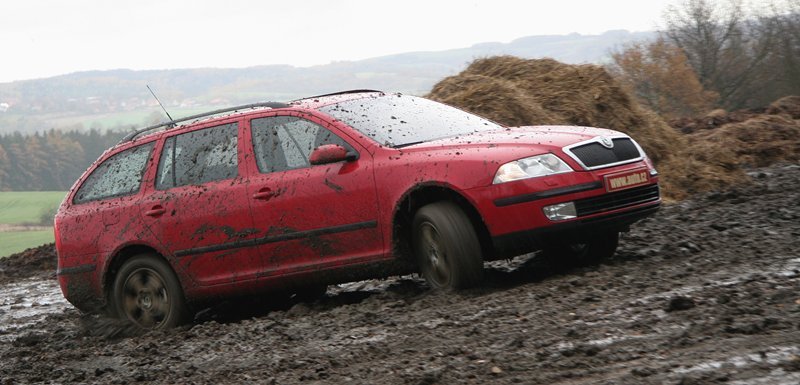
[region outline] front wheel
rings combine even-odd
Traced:
[[[614,255],[618,246],[619,238],[619,232],[609,232],[595,235],[588,239],[578,242],[565,242],[553,244],[544,247],[543,252],[546,259],[552,264],[560,267],[585,266],[597,263]]]
[[[134,257],[124,263],[115,278],[112,294],[112,309],[117,317],[131,322],[141,329],[165,329],[177,326],[187,321],[189,313],[182,290],[177,278],[168,264],[153,254],[142,254]]]
[[[419,268],[422,275],[431,286],[436,289],[462,289],[478,285],[483,279],[483,263],[480,244],[476,233],[470,220],[460,208],[451,202],[442,201],[429,204],[419,209],[415,215],[413,223],[413,245]]]

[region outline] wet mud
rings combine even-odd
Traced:
[[[638,224],[622,238],[617,256],[598,265],[564,270],[550,266],[532,254],[485,265],[487,283],[481,288],[455,293],[431,292],[419,277],[410,276],[332,286],[324,296],[312,301],[261,299],[223,304],[200,313],[193,324],[177,329],[137,335],[114,321],[80,313],[64,301],[55,282],[53,249],[42,248],[42,261],[24,266],[26,258],[0,261],[0,383],[165,383],[219,384],[224,383],[283,384],[291,383],[450,384],[460,383],[535,384],[800,384],[800,165],[784,165],[750,171],[753,182],[730,190],[710,193],[664,207],[657,215]]]

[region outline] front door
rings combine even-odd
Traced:
[[[381,235],[371,156],[355,142],[349,142],[325,127],[316,118],[284,115],[261,117],[250,120],[248,126],[255,159],[249,163],[250,175],[247,184],[255,227],[266,234],[259,241],[265,277],[306,272],[369,261],[382,257],[383,242]],[[310,165],[309,157],[313,149],[324,144],[337,144],[358,155],[358,159],[321,165]]]

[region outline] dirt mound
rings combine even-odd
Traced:
[[[766,111],[769,114],[777,115],[778,114],[785,114],[789,115],[793,119],[800,119],[800,96],[786,96],[770,104]]]
[[[509,126],[530,125],[563,124],[609,128],[630,134],[642,145],[661,173],[664,194],[667,198],[681,199],[692,193],[719,188],[742,178],[741,172],[700,161],[685,151],[688,145],[685,137],[673,129],[654,113],[639,106],[612,76],[599,65],[567,65],[551,59],[538,59],[528,60],[510,56],[500,56],[475,60],[462,73],[444,79],[434,86],[428,97],[481,114]]]
[[[726,111],[722,109],[713,110],[704,116],[693,118],[684,118],[673,120],[669,122],[670,126],[686,134],[690,134],[705,130],[711,130],[719,128],[729,124],[740,123],[755,119],[752,123],[754,129],[764,128],[759,122],[769,115],[781,115],[790,120],[796,120],[800,119],[800,96],[787,96],[777,100],[765,108],[746,109],[733,111]]]
[[[716,109],[701,117],[675,119],[669,122],[669,125],[685,134],[690,134],[702,130],[708,130],[717,128],[727,124],[743,122],[764,113],[766,109],[752,109],[729,112],[723,109]]]
[[[745,167],[761,167],[784,161],[800,161],[800,120],[792,119],[790,115],[757,115],[745,121],[724,125],[716,129],[699,131],[689,136],[690,147],[689,151],[697,156],[699,160],[729,169]]]
[[[548,111],[539,104],[532,96],[517,88],[513,82],[506,80],[483,75],[464,74],[458,78],[447,78],[453,80],[440,82],[435,89],[436,94],[433,98],[451,105],[464,107],[468,105],[470,110],[481,115],[495,119],[501,117],[503,123],[512,126],[528,125],[532,122],[543,122],[540,124],[560,124],[564,119]]]
[[[34,248],[28,249],[20,253],[14,254],[0,259],[0,283],[9,279],[13,279],[29,277],[39,275],[55,274],[57,267],[57,258],[55,249],[55,245],[51,243]]]
[[[670,123],[673,127],[687,134],[689,145],[688,150],[695,159],[731,170],[746,167],[761,167],[780,162],[791,162],[800,160],[800,96],[787,96],[776,101],[765,108],[733,111],[715,110],[700,118],[676,120]]]

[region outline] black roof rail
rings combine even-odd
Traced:
[[[370,89],[352,89],[354,90],[349,90],[319,95],[301,98],[302,99],[297,99],[292,102],[311,99],[331,96],[342,95],[356,93],[379,92],[383,93],[383,91]]]
[[[173,128],[178,123],[223,113],[246,109],[263,107],[274,108],[285,108],[290,106],[286,103],[274,102],[259,102],[220,109],[185,117],[160,123],[133,131],[124,137],[119,143],[129,142],[141,134],[163,127]]]

